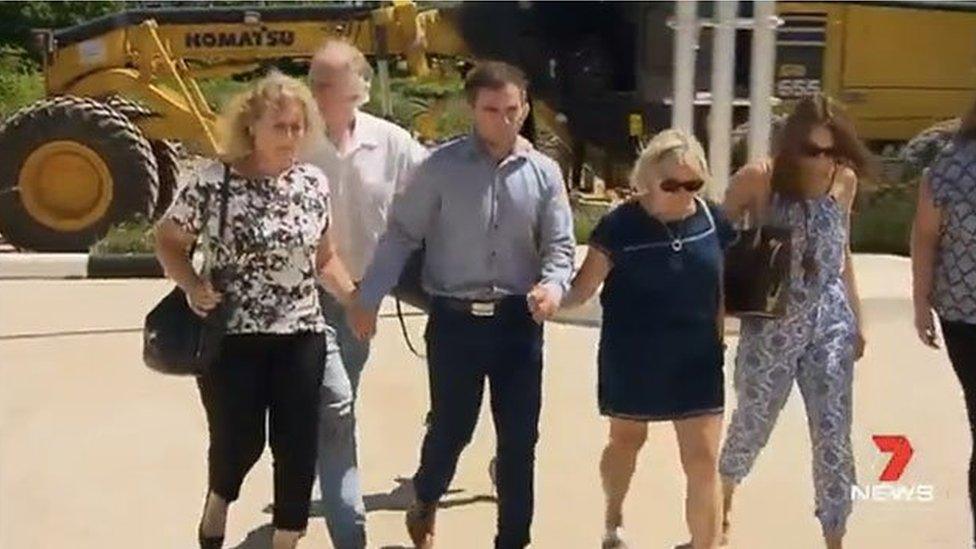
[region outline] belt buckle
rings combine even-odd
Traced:
[[[495,314],[495,302],[478,302],[476,301],[471,303],[471,315],[479,317],[493,317]]]

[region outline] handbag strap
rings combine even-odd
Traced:
[[[402,335],[408,348],[413,355],[422,360],[427,359],[426,355],[422,354],[417,350],[410,337],[406,324],[405,318],[403,313],[401,301],[398,295],[394,295],[396,310],[396,312],[401,330]]]
[[[230,165],[224,162],[224,174],[220,190],[220,208],[218,222],[218,231],[217,235],[218,239],[222,239],[224,235],[228,210],[229,195]]]
[[[222,238],[225,228],[228,208],[229,194],[230,166],[224,162],[224,173],[221,185],[219,189],[219,197],[220,201],[218,217],[218,227],[217,238]],[[192,257],[196,250],[199,244],[199,237],[190,246],[188,255]]]
[[[209,237],[216,240],[216,253],[212,244],[208,242],[208,249],[204,251],[216,255],[219,251],[225,231],[228,212],[229,194],[230,168],[229,164],[224,163],[224,175],[219,189],[218,224],[218,229],[216,234]],[[214,258],[208,255],[204,257],[203,274],[209,277],[213,266]],[[191,258],[199,243],[199,238],[193,245],[190,251]]]

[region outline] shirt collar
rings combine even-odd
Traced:
[[[373,130],[373,125],[366,114],[356,109],[354,116],[354,124],[351,139],[351,144],[347,155],[351,155],[361,148],[373,149],[379,146],[379,138]],[[332,152],[338,156],[338,151],[326,133],[325,139],[326,145]]]
[[[494,160],[483,140],[478,135],[473,129],[469,135],[469,141],[471,144],[469,151],[470,158],[475,159],[482,158]],[[512,151],[507,157],[501,160],[500,164],[506,163],[515,159],[526,158],[533,149],[531,142],[521,136],[517,138]]]

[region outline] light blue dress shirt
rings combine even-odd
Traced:
[[[360,304],[374,310],[395,285],[411,253],[423,244],[425,251],[422,281],[425,290],[432,295],[466,299],[494,299],[510,295],[525,295],[539,282],[555,289],[560,298],[568,288],[572,276],[575,245],[572,214],[560,169],[556,162],[530,146],[518,144],[513,152],[500,162],[492,158],[482,142],[473,134],[450,142],[435,151],[416,170],[414,178],[394,200],[388,225],[360,287]]]

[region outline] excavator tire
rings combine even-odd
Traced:
[[[18,111],[0,127],[0,233],[17,248],[48,252],[87,251],[114,223],[140,216],[151,219],[157,200],[159,181],[156,159],[150,144],[139,129],[126,117],[106,104],[87,98],[71,96],[56,96],[39,101]]]
[[[167,140],[152,140],[150,144],[156,159],[158,169],[159,187],[157,201],[155,205],[155,218],[163,215],[172,203],[177,188],[179,177],[179,154],[175,142]]]

